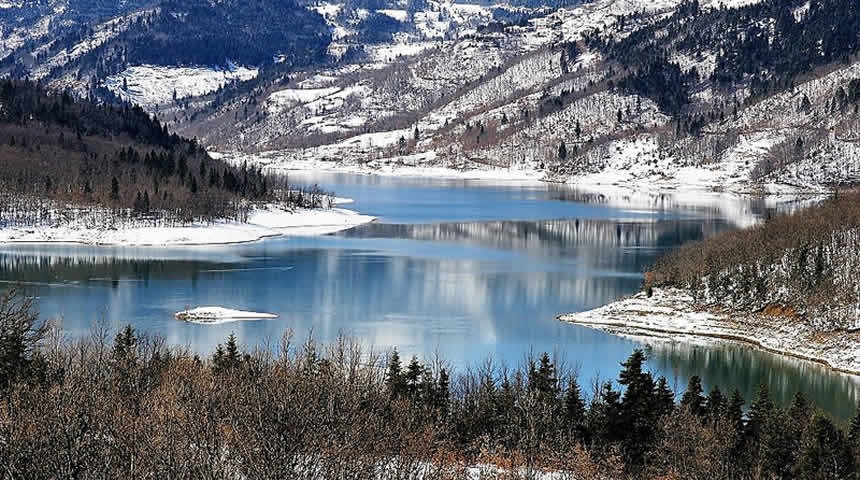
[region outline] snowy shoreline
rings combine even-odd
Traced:
[[[608,169],[604,172],[560,177],[547,176],[546,172],[540,170],[514,167],[510,168],[476,164],[465,166],[455,166],[436,163],[435,155],[423,154],[415,155],[416,159],[405,156],[362,163],[346,161],[332,161],[315,158],[297,158],[275,151],[252,154],[210,151],[210,155],[238,165],[244,161],[273,172],[315,172],[375,175],[386,177],[423,178],[508,182],[554,183],[596,191],[623,191],[641,193],[698,193],[777,197],[820,197],[831,193],[831,189],[809,185],[793,185],[778,183],[757,184],[735,180],[731,182],[705,169],[700,172],[685,172],[677,176],[637,176],[622,170]]]
[[[558,320],[618,335],[647,336],[682,340],[686,337],[703,337],[717,340],[743,343],[762,350],[824,365],[836,371],[853,375],[860,375],[860,333],[816,331],[801,320],[762,313],[740,315],[736,313],[703,309],[696,306],[692,298],[687,292],[677,289],[654,289],[652,298],[641,292],[629,297],[589,311],[560,315]]]
[[[273,237],[288,236],[310,236],[330,234],[374,221],[375,217],[360,214],[354,211],[340,208],[322,209],[299,209],[291,210],[280,206],[270,205],[265,207],[259,207],[252,211],[247,222],[229,221],[225,220],[208,223],[199,223],[178,226],[141,224],[128,226],[90,225],[83,222],[42,226],[17,226],[0,228],[0,244],[76,244],[110,246],[192,246],[223,245],[254,242]]]

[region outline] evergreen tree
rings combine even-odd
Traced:
[[[763,478],[789,478],[794,467],[797,450],[797,438],[790,417],[782,409],[773,409],[759,424],[757,440],[758,448],[758,464]]]
[[[821,413],[815,413],[812,417],[801,438],[795,474],[797,478],[810,479],[843,479],[854,478],[856,470],[855,460],[850,446],[843,433],[835,426],[831,420]]]
[[[718,386],[715,385],[709,393],[706,404],[707,414],[712,421],[715,422],[722,417],[724,409],[726,408],[726,400]]]
[[[440,411],[443,416],[447,415],[450,396],[450,380],[448,372],[445,368],[441,368],[439,372],[439,376],[436,389],[435,404],[436,409]]]
[[[418,360],[417,356],[413,356],[410,361],[403,377],[405,382],[406,392],[412,399],[417,399],[418,397],[420,381],[424,370],[422,365]]]
[[[543,352],[539,360],[539,364],[536,369],[534,362],[530,362],[529,371],[529,390],[536,393],[539,399],[543,402],[549,404],[553,403],[559,398],[560,392],[558,379],[556,375],[556,367],[546,352]]]
[[[703,396],[703,390],[700,377],[696,376],[692,376],[689,381],[687,389],[683,395],[680,404],[685,407],[693,414],[701,417],[706,413],[705,404],[705,399]]]
[[[565,419],[568,426],[574,433],[575,438],[579,440],[583,440],[583,429],[586,416],[586,408],[585,403],[582,397],[581,390],[576,377],[572,376],[569,381],[564,399]]]
[[[802,392],[797,391],[789,407],[788,413],[794,425],[799,428],[795,429],[799,432],[803,430],[811,417],[812,411],[812,407]]]
[[[385,377],[385,384],[388,389],[391,398],[397,398],[403,395],[406,391],[405,380],[403,376],[401,363],[398,351],[394,349],[389,359]]]
[[[668,381],[665,377],[661,376],[657,382],[655,395],[658,411],[661,416],[667,415],[673,412],[675,404],[675,394],[668,385]]]
[[[116,335],[112,353],[115,358],[128,358],[134,355],[137,343],[137,338],[134,328],[130,325],[126,325],[126,327]]]
[[[748,429],[751,436],[755,438],[759,436],[759,432],[769,417],[773,412],[775,407],[771,399],[767,385],[762,384],[759,388],[755,401],[752,404],[749,413],[749,418]]]
[[[855,450],[860,451],[860,404],[858,404],[855,414],[852,419],[849,425],[848,434],[848,438],[852,445]]]
[[[565,142],[562,141],[559,146],[558,149],[558,160],[562,163],[564,163],[567,158],[568,152],[567,153],[567,148]]]
[[[643,371],[644,364],[646,359],[644,352],[640,349],[636,349],[622,365],[618,383],[626,387],[621,404],[621,419],[625,426],[623,433],[622,450],[629,465],[636,467],[643,463],[645,454],[652,446],[656,438],[661,407],[655,395],[655,384],[650,373]]]
[[[241,364],[241,355],[235,335],[232,332],[228,337],[224,346],[218,344],[212,358],[213,369],[216,374],[219,374],[231,371],[236,368]]]
[[[602,447],[606,447],[619,442],[624,438],[625,425],[622,418],[621,403],[621,393],[614,389],[611,382],[605,382],[601,387],[598,397],[593,400],[588,413],[587,430],[591,435],[595,444]]]

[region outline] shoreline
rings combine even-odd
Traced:
[[[71,223],[63,225],[0,228],[0,245],[77,245],[100,246],[155,247],[199,247],[232,245],[259,242],[269,238],[296,236],[314,236],[330,234],[375,221],[375,217],[342,208],[289,210],[279,206],[270,205],[253,211],[246,222],[222,220],[210,223],[199,223],[177,226],[149,225],[131,225],[118,227],[107,225],[95,228],[89,225]]]
[[[860,334],[845,332],[820,332],[814,330],[800,320],[757,313],[742,315],[698,308],[686,292],[676,289],[654,289],[654,294],[650,299],[642,292],[589,311],[559,315],[557,320],[618,335],[631,335],[643,337],[666,338],[681,336],[739,343],[771,353],[811,362],[825,366],[834,371],[860,377]]]
[[[266,170],[280,172],[305,172],[310,171],[400,178],[425,178],[445,180],[513,182],[545,183],[565,185],[590,190],[601,191],[624,190],[629,192],[654,194],[663,193],[688,193],[705,192],[713,194],[776,197],[818,197],[832,193],[831,189],[821,186],[784,184],[780,183],[757,184],[742,182],[725,184],[721,179],[706,178],[693,181],[682,176],[672,177],[643,177],[625,176],[619,171],[610,170],[602,172],[555,178],[540,170],[498,167],[473,163],[464,168],[425,161],[408,163],[403,161],[404,157],[395,157],[362,163],[290,157],[281,152],[273,151],[254,153],[209,151],[210,155],[233,164],[240,164],[244,161],[260,166]]]

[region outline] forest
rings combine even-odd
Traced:
[[[825,330],[854,329],[858,321],[858,300],[860,293],[860,240],[860,191],[838,192],[820,204],[791,214],[776,216],[753,228],[725,233],[704,241],[687,245],[661,259],[648,276],[654,286],[671,286],[690,289],[701,304],[724,306],[747,312],[759,312],[769,307],[778,306],[791,312],[790,316],[804,319]]]
[[[0,473],[3,478],[311,478],[447,479],[468,478],[469,469],[483,464],[481,478],[527,479],[547,471],[562,479],[689,479],[855,478],[860,444],[860,417],[841,427],[799,394],[786,406],[776,405],[764,386],[752,400],[714,386],[707,393],[696,376],[679,397],[666,380],[647,371],[647,355],[639,349],[630,354],[615,381],[583,386],[574,371],[545,353],[511,368],[491,361],[455,373],[442,359],[401,361],[396,350],[382,357],[346,337],[324,346],[309,339],[298,344],[287,331],[279,344],[245,351],[232,334],[208,358],[165,345],[165,339],[142,334],[129,327],[117,332],[97,323],[87,338],[69,341],[53,326],[38,319],[33,299],[11,291],[0,300]]]
[[[304,207],[316,207],[321,198],[317,189],[305,192],[288,186],[285,178],[264,175],[260,170],[246,165],[236,166],[211,158],[200,144],[168,132],[164,126],[137,106],[113,106],[74,99],[66,93],[52,94],[30,81],[1,80],[0,85],[0,216],[5,224],[32,225],[53,219],[57,211],[68,208],[99,207],[117,217],[132,219],[165,219],[182,223],[223,219],[243,220],[251,206],[258,202],[282,202]]]
[[[619,38],[595,36],[589,40],[628,71],[626,79],[619,84],[632,91],[652,98],[668,113],[677,115],[688,91],[700,80],[708,80],[718,87],[730,91],[742,87],[749,87],[749,99],[754,100],[792,87],[798,79],[818,67],[836,62],[848,62],[860,49],[860,8],[855,0],[814,0],[810,2],[769,0],[738,8],[701,8],[697,0],[689,0],[678,8],[671,16]],[[713,72],[699,72],[694,69],[679,73],[681,65],[666,60],[675,51],[700,59],[712,52],[714,56]],[[677,97],[664,97],[667,92],[685,92]]]

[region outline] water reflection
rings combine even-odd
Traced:
[[[322,185],[356,201],[352,208],[381,217],[381,221],[334,236],[280,239],[234,246],[178,249],[24,245],[0,247],[0,284],[20,283],[27,293],[38,297],[43,317],[61,317],[68,336],[84,336],[99,316],[118,330],[128,322],[143,331],[164,335],[170,343],[208,354],[233,331],[245,345],[273,346],[288,327],[300,338],[310,335],[325,342],[347,333],[380,350],[398,346],[404,355],[440,353],[459,368],[491,357],[513,364],[530,352],[562,352],[568,364],[577,366],[585,383],[596,377],[613,378],[637,341],[558,322],[556,315],[596,307],[638,290],[642,272],[664,251],[762,217],[772,206],[747,199],[719,200],[718,205],[675,208],[679,199],[627,196],[593,197],[542,184],[496,185],[468,182],[437,182],[340,175],[317,178]],[[676,375],[682,387],[693,373],[724,387],[739,386],[749,397],[763,379],[783,398],[798,387],[840,416],[856,398],[856,388],[842,376],[801,368],[772,355],[743,348],[655,346],[652,367]],[[218,305],[280,314],[279,319],[216,325],[195,325],[174,320],[172,313],[196,305]]]
[[[860,397],[860,377],[840,374],[818,364],[789,357],[766,354],[742,344],[687,339],[683,342],[663,340],[654,338],[637,338],[649,345],[651,367],[671,379],[676,378],[683,382],[693,375],[701,375],[708,390],[716,384],[725,392],[736,387],[750,400],[761,385],[767,383],[773,400],[784,405],[789,404],[796,392],[800,391],[839,420],[846,421],[856,413],[857,402]]]

